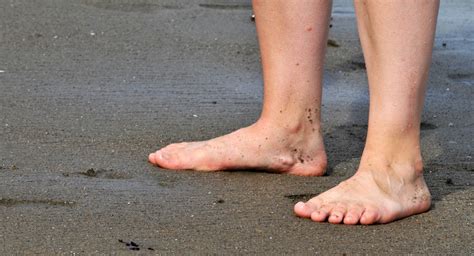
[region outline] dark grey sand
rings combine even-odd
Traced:
[[[358,40],[352,3],[345,1],[335,1],[325,77],[324,106],[324,132],[330,160],[329,176],[309,178],[264,173],[242,172],[203,173],[164,171],[147,164],[147,154],[171,142],[212,138],[251,123],[258,117],[262,98],[259,52],[249,2],[204,0],[189,1],[115,0],[48,0],[40,1],[0,0],[0,254],[124,254],[137,247],[142,252],[161,254],[359,254],[470,254],[474,251],[473,124],[474,45],[474,1],[442,1],[422,128],[423,153],[426,164],[426,178],[434,198],[433,210],[383,226],[351,226],[320,224],[294,217],[292,207],[295,202],[322,192],[353,174],[360,156],[366,131],[368,100],[363,59]],[[139,246],[128,245],[132,241]]]

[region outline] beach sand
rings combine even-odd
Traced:
[[[355,226],[320,224],[295,217],[292,209],[295,202],[325,191],[354,173],[362,151],[367,127],[368,99],[365,66],[357,35],[353,7],[351,1],[335,1],[325,72],[323,112],[325,142],[329,156],[329,175],[322,177],[298,177],[257,172],[198,173],[186,171],[165,171],[147,164],[147,154],[172,142],[213,138],[252,123],[260,114],[262,87],[259,53],[249,1],[211,1],[82,0],[14,1],[0,0],[0,242],[0,255],[25,254],[124,254],[134,250],[154,254],[338,254],[468,254],[474,250],[474,193],[473,150],[474,21],[472,1],[442,1],[422,126],[422,142],[426,179],[434,198],[433,208],[428,212],[385,225]]]

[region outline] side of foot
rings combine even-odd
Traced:
[[[362,163],[355,175],[331,189],[313,198],[306,202],[300,202],[295,205],[294,210],[297,216],[310,219],[316,222],[323,222],[327,221],[334,224],[344,223],[345,224],[367,224],[386,223],[409,216],[425,212],[429,210],[431,202],[431,196],[423,177],[420,163],[417,168],[413,165],[404,165],[400,164],[396,165],[387,164],[373,165]]]
[[[166,169],[181,170],[213,171],[233,169],[257,169],[306,176],[322,176],[325,172],[327,160],[323,142],[319,128],[313,125],[299,126],[289,129],[282,126],[257,123],[250,126],[240,129],[232,133],[206,141],[177,143],[169,145],[149,155],[149,162]]]

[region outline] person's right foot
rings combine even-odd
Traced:
[[[423,177],[422,170],[421,156],[414,146],[415,157],[409,157],[405,160],[400,161],[397,155],[383,155],[383,149],[363,154],[359,169],[355,175],[331,189],[305,202],[300,202],[295,205],[294,210],[297,216],[311,219],[316,222],[323,222],[327,221],[334,224],[342,223],[347,224],[365,224],[386,223],[409,216],[425,212],[430,209],[431,196]],[[411,151],[404,148],[404,152]],[[418,159],[413,161],[410,159]]]
[[[398,193],[394,189],[390,188],[386,191],[373,178],[373,174],[361,171],[354,176],[328,191],[312,199],[305,203],[301,202],[295,205],[294,210],[299,217],[310,218],[314,221],[319,222],[323,222],[327,221],[334,224],[344,223],[345,224],[365,224],[386,223],[409,216],[427,211],[430,207],[430,194],[426,185],[422,177],[403,185],[399,184]],[[387,183],[392,182],[393,177],[388,176]]]
[[[327,161],[321,134],[319,127],[310,122],[304,125],[297,126],[290,129],[283,126],[262,124],[260,121],[255,124],[238,130],[232,133],[207,141],[178,143],[169,145],[149,155],[149,161],[153,164],[168,169],[180,170],[184,169],[202,171],[213,171],[235,169],[257,169],[306,176],[322,176],[325,172]]]

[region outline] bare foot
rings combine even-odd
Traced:
[[[412,165],[391,165],[385,164],[371,165],[361,162],[359,169],[355,175],[331,189],[311,199],[306,203],[300,202],[295,205],[294,210],[297,216],[305,218],[310,218],[314,221],[319,222],[323,222],[327,221],[336,224],[340,223],[349,224],[365,224],[386,223],[429,210],[431,201],[430,193],[425,182],[423,177],[421,163],[417,168]]]
[[[230,169],[242,169],[246,168],[257,169],[307,176],[320,176],[324,174],[327,162],[320,129],[311,123],[297,126],[291,129],[275,125],[268,125],[257,122],[256,124],[238,130],[234,132],[211,140],[198,142],[188,142],[172,144],[149,155],[149,161],[154,164],[167,169],[186,169],[202,171],[214,171]]]

